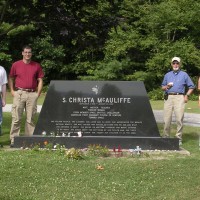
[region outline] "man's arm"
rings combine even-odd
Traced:
[[[185,99],[185,103],[189,102],[188,101],[189,94],[190,95],[191,95],[194,89],[195,88],[192,88],[188,89],[188,90],[185,96],[184,95]]]
[[[9,76],[9,80],[8,81],[10,89],[12,96],[14,96],[14,78]]]
[[[2,85],[2,106],[3,108],[6,104],[6,84]]]
[[[37,80],[38,82],[38,86],[37,91],[39,97],[42,91],[43,85],[43,79],[42,78],[38,78]]]
[[[188,90],[186,96],[187,96],[191,95],[194,89],[195,88],[191,88],[189,89]]]

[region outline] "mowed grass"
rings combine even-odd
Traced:
[[[111,157],[107,158],[97,157],[87,157],[82,160],[68,160],[65,155],[60,155],[55,152],[26,150],[14,150],[10,149],[6,146],[0,149],[0,200],[54,200],[52,199],[60,200],[82,199],[89,200],[134,200],[138,199],[149,200],[159,200],[163,199],[172,200],[198,200],[200,191],[200,167],[199,133],[199,128],[196,127],[184,126],[183,147],[189,151],[191,155],[180,154],[176,152],[158,152],[155,154],[148,152],[142,156],[134,157],[129,156],[125,157]],[[4,113],[4,127],[3,125],[4,134],[1,138],[7,144],[9,141],[9,131],[11,119],[10,113]],[[104,170],[97,170],[97,165],[103,166]],[[175,124],[172,127],[172,133],[175,134]],[[162,130],[162,124],[158,124],[159,129]],[[24,128],[22,125],[22,132]]]
[[[91,158],[77,161],[67,160],[65,156],[62,156],[55,153],[41,152],[36,152],[24,150],[22,151],[0,151],[0,168],[1,172],[0,181],[1,186],[0,191],[0,200],[7,200],[13,199],[18,200],[51,200],[55,199],[60,200],[82,199],[89,200],[97,199],[102,200],[134,200],[138,199],[149,200],[159,200],[163,199],[174,200],[198,200],[200,189],[199,181],[200,177],[200,162],[199,155],[195,154],[190,156],[177,156],[173,155],[165,157],[161,157],[135,158]],[[105,168],[102,170],[97,170],[96,167],[99,163]]]

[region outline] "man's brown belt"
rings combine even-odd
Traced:
[[[168,93],[168,95],[185,95],[182,93]]]
[[[16,90],[20,90],[28,92],[35,92],[37,90],[33,89],[29,89],[21,88],[16,88]]]

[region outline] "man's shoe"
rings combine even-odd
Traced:
[[[10,144],[10,148],[14,148],[14,144]]]

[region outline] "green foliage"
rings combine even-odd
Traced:
[[[13,36],[12,37],[17,35],[21,33],[22,32],[27,32],[35,30],[35,28],[33,24],[29,24],[25,25],[20,25],[16,28],[14,29],[10,29],[12,30],[8,31],[7,35],[9,36]]]
[[[164,93],[161,88],[157,88],[159,89],[154,89],[148,93],[148,95],[150,100],[163,100],[163,97]]]
[[[92,144],[88,146],[88,154],[94,156],[98,156],[107,157],[111,154],[110,153],[109,149],[105,146],[103,146],[99,144]]]
[[[40,147],[40,146],[41,145],[37,144],[33,146],[32,150],[35,151],[39,151]],[[25,147],[24,146],[24,148],[25,148]]]
[[[99,63],[99,64],[95,70],[91,72],[90,70],[90,73],[93,74],[96,80],[116,80],[120,79],[121,74],[118,72],[121,72],[123,68],[123,63],[120,62],[116,60],[113,60],[113,61],[105,63]],[[102,70],[99,70],[100,69]]]
[[[7,41],[0,41],[0,65],[4,67],[8,73],[8,67],[9,67],[12,60],[12,58],[11,53],[10,55],[8,48],[9,50],[9,42]]]
[[[12,24],[6,23],[7,22],[2,22],[0,28],[0,33],[2,34],[4,32],[10,32],[8,31],[12,28]]]
[[[160,52],[155,54],[147,62],[147,66],[150,71],[156,73],[159,78],[161,78],[167,71],[171,70],[170,59],[175,55],[179,55],[182,59],[182,69],[187,71],[188,73],[192,75],[192,72],[196,72],[195,77],[198,73],[198,71],[200,67],[200,54],[199,50],[195,47],[193,43],[184,39],[175,42],[172,44],[163,44],[161,48],[160,47]]]
[[[137,47],[139,38],[139,33],[132,27],[130,27],[126,26],[126,30],[124,32],[124,29],[125,27],[118,26],[117,28],[112,28],[109,35],[111,39],[107,41],[105,51],[106,49],[106,58],[110,59],[110,55],[111,56],[115,58],[122,57],[126,57],[128,53],[128,51]]]
[[[0,52],[0,61],[5,61],[3,62],[8,61],[8,62],[11,61],[11,56],[3,52]]]
[[[64,49],[62,45],[57,45],[57,46],[53,44],[53,40],[49,34],[46,34],[42,37],[37,37],[34,41],[33,45],[34,45],[34,55],[36,59],[41,61],[41,64],[43,68],[45,74],[45,78],[44,79],[45,83],[49,83],[51,79],[52,80],[63,79],[64,75],[65,74],[59,73],[62,72],[63,64],[65,57]]]
[[[83,153],[80,149],[70,148],[71,149],[67,149],[65,155],[68,159],[77,160],[83,159],[84,157],[83,158]]]
[[[66,151],[66,149],[64,145],[56,144],[55,146],[54,144],[54,149],[56,149],[56,152],[59,154],[64,155]]]
[[[174,1],[163,1],[152,4],[147,2],[143,4],[139,1],[129,1],[127,0],[122,3],[119,13],[121,14],[119,23],[116,28],[112,28],[110,32],[110,38],[106,42],[105,51],[104,51],[106,59],[114,59],[121,62],[121,58],[128,57],[132,64],[132,71],[125,71],[124,77],[132,78],[137,80],[138,74],[143,80],[149,92],[151,90],[159,85],[165,73],[171,68],[170,63],[170,59],[174,56],[180,56],[183,61],[183,69],[185,69],[192,75],[198,74],[200,61],[199,50],[195,44],[198,39],[193,42],[188,35],[188,30],[191,28],[190,25],[192,19],[191,16],[198,15],[199,3],[195,3],[195,5],[191,5],[191,3]],[[185,7],[190,7],[188,11]],[[152,79],[152,74],[154,74],[154,79]],[[144,73],[144,77],[140,76]],[[149,81],[153,80],[153,82]]]
[[[2,0],[0,3],[0,58],[1,63],[8,72],[12,62],[21,58],[21,47],[25,44],[32,44],[34,52],[34,59],[42,64],[45,74],[44,84],[48,85],[50,80],[57,79],[63,80],[67,79],[72,80],[136,80],[144,81],[146,88],[148,92],[157,88],[160,84],[165,73],[171,68],[170,63],[170,59],[174,56],[181,56],[183,63],[182,67],[193,77],[199,75],[200,65],[199,36],[200,34],[200,1],[174,0],[149,1],[133,0],[125,0],[107,1],[73,0],[68,3],[61,0],[56,1],[56,7],[54,0],[44,1],[33,0],[27,1],[6,1]]]
[[[194,94],[193,94],[189,96],[189,100],[192,101],[196,101],[197,102],[199,98],[198,95]]]
[[[46,140],[44,143],[44,148],[47,150],[52,150],[53,148],[53,143],[48,143]]]

